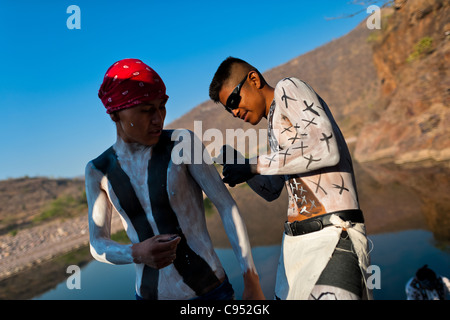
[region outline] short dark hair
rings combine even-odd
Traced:
[[[257,71],[263,81],[266,82],[262,76],[257,69],[245,61],[241,59],[233,57],[228,57],[221,63],[216,72],[211,82],[209,89],[209,95],[212,100],[217,103],[220,102],[219,98],[219,94],[223,86],[226,82],[232,78],[231,70],[234,64],[239,64],[243,66],[248,72],[253,71]]]

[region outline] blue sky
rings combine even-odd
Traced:
[[[210,80],[221,61],[229,56],[237,56],[248,61],[264,72],[347,33],[368,16],[365,11],[351,18],[332,20],[326,19],[356,12],[365,8],[348,0],[312,1],[175,1],[121,1],[43,0],[39,1],[1,0],[0,5],[0,60],[2,64],[0,78],[0,108],[2,117],[0,128],[0,179],[28,176],[71,177],[84,175],[85,164],[115,142],[115,128],[97,95],[104,73],[111,64],[123,58],[139,58],[156,70],[164,80],[170,97],[167,107],[166,123],[171,122],[207,99]],[[67,29],[66,22],[71,15],[65,11],[71,5],[77,5],[81,11],[81,29]]]

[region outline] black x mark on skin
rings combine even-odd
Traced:
[[[285,78],[276,85],[274,100],[267,118],[269,123],[269,139],[271,143],[271,153],[258,157],[257,171],[262,175],[287,175],[286,183],[290,201],[288,217],[289,221],[300,220],[317,215],[358,206],[356,191],[352,177],[351,157],[346,146],[345,141],[326,104],[306,83],[294,78]],[[342,144],[341,148],[337,146]]]

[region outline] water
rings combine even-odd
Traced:
[[[373,248],[371,255],[371,263],[378,266],[380,271],[380,289],[374,289],[374,298],[378,300],[405,300],[405,284],[415,274],[416,270],[426,264],[438,274],[450,277],[450,195],[448,191],[450,187],[450,164],[435,165],[430,167],[412,168],[400,167],[389,164],[378,164],[362,165],[354,163],[357,178],[360,204],[364,212],[365,222]],[[273,299],[276,272],[280,251],[279,242],[281,238],[280,227],[285,220],[287,199],[281,199],[268,203],[258,197],[250,196],[253,192],[248,188],[232,188],[230,191],[238,204],[241,212],[246,213],[249,220],[247,224],[248,231],[252,238],[254,260],[259,273],[264,295],[269,299]],[[93,261],[81,268],[81,290],[69,290],[66,285],[67,274],[63,273],[57,279],[50,273],[37,276],[50,288],[50,279],[55,278],[54,283],[60,283],[44,293],[28,294],[36,299],[60,299],[64,300],[79,299],[135,299],[134,279],[135,273],[133,265],[115,266]],[[236,293],[238,299],[242,298],[243,282],[237,261],[231,249],[216,249]],[[18,284],[13,280],[11,285],[13,289],[33,282],[25,280],[24,284]],[[216,240],[220,240],[220,230],[215,225],[214,232]],[[214,214],[209,220],[217,219],[217,224],[221,224],[220,218]],[[13,296],[6,288],[12,299],[21,299],[20,295]],[[36,283],[34,292],[43,292]],[[223,243],[227,243],[226,236],[222,229]],[[440,243],[434,239],[442,239]],[[57,270],[64,268],[56,266]],[[227,244],[217,244],[223,246]]]
[[[402,300],[406,299],[404,287],[409,278],[415,274],[416,270],[426,264],[437,273],[450,277],[450,246],[436,243],[431,232],[423,230],[409,230],[405,231],[373,235],[368,235],[373,244],[373,249],[371,253],[371,263],[380,267],[381,275],[381,289],[374,289],[374,298],[378,300]],[[37,300],[76,300],[80,299],[91,300],[113,300],[117,299],[124,300],[135,300],[134,289],[134,265],[115,266],[93,261],[81,269],[81,289],[68,289],[64,280],[54,288],[36,297]],[[255,247],[252,252],[259,273],[264,295],[269,299],[273,298],[276,270],[280,252],[280,246],[271,246]],[[236,293],[237,300],[242,298],[243,282],[237,261],[231,249],[215,249],[226,271]]]
[[[81,290],[67,288],[66,280],[58,284],[54,289],[50,290],[35,298],[37,300],[77,300],[81,299],[86,300],[126,300],[135,299],[135,291],[134,287],[135,275],[134,265],[123,265],[115,266],[103,263],[94,260],[81,269]],[[267,297],[273,296],[276,271],[280,250],[279,246],[256,247],[252,251],[263,286],[263,290]],[[242,298],[243,286],[243,282],[240,269],[236,258],[232,249],[215,249],[233,286],[237,299]]]
[[[415,273],[419,268],[426,264],[438,274],[450,277],[450,245],[436,243],[431,232],[423,230],[410,230],[406,231],[368,236],[373,242],[374,248],[371,254],[371,263],[380,267],[381,273],[381,290],[374,290],[374,298],[380,300],[402,300],[406,299],[405,290],[405,284]],[[440,246],[443,248],[436,248]]]

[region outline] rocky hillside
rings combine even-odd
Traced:
[[[264,76],[273,87],[282,78],[292,76],[305,80],[327,101],[351,148],[357,169],[357,178],[361,206],[365,213],[368,231],[376,233],[403,229],[428,227],[438,239],[450,239],[450,218],[448,189],[450,185],[448,178],[450,163],[450,78],[448,74],[450,54],[450,2],[446,0],[396,0],[392,7],[382,9],[381,29],[368,30],[365,20],[350,33],[264,73]],[[166,127],[170,128],[183,128],[194,129],[194,121],[201,121],[203,133],[207,128],[216,128],[224,132],[228,128],[241,128],[245,130],[253,127],[223,111],[223,107],[210,101],[206,101]],[[237,201],[245,215],[252,217],[259,212],[252,212],[254,207],[265,207],[260,198],[254,196],[243,201]],[[281,221],[284,210],[283,201],[277,202],[279,210],[274,210],[277,220]],[[232,194],[237,198],[244,197],[245,189]],[[267,121],[261,121],[257,128],[267,129]]]
[[[450,81],[448,74],[450,54],[450,6],[449,1],[439,0],[396,0],[394,7],[383,10],[382,30],[369,30],[364,21],[350,33],[264,73],[265,77],[272,86],[284,77],[293,76],[307,81],[326,100],[352,149],[355,160],[376,165],[380,162],[407,165],[407,174],[396,177],[397,167],[382,175],[383,170],[369,170],[374,182],[360,184],[362,205],[371,221],[369,229],[378,233],[385,227],[375,215],[382,210],[374,210],[371,218],[371,209],[380,205],[371,195],[381,194],[383,181],[392,180],[396,184],[411,178],[411,166],[432,166],[426,160],[441,161],[440,169],[435,175],[440,180],[439,191],[423,184],[433,184],[414,175],[413,188],[423,203],[428,203],[427,208],[432,208],[428,225],[437,227],[447,209],[443,204],[436,205],[435,195],[441,195],[440,190],[448,190],[448,179],[443,178],[448,170],[445,160],[450,160],[450,115],[449,111]],[[58,215],[64,218],[86,213],[86,209],[83,179],[24,178],[0,181],[0,235],[12,233]],[[257,221],[271,221],[270,233],[277,239],[286,211],[285,193],[279,200],[269,204],[255,196],[248,187],[231,190],[242,210],[244,218],[249,220],[249,232],[266,244],[267,237],[261,237]],[[247,129],[251,126],[233,117],[211,101],[206,101],[166,127],[194,129],[194,120],[202,121],[202,130],[216,128],[224,132],[228,128],[240,128]],[[209,219],[210,227],[220,225],[217,216]],[[446,225],[440,233],[446,237],[450,236],[450,226]],[[395,195],[396,202],[409,196]],[[266,128],[267,122],[262,120],[258,128]],[[389,222],[394,216],[385,216],[382,221]],[[361,173],[357,178],[362,181],[366,179]],[[425,186],[431,192],[426,193],[422,191]],[[403,204],[412,202],[406,199]]]
[[[360,162],[380,160],[398,163],[416,163],[423,160],[430,159],[439,161],[450,160],[449,124],[450,120],[449,102],[450,94],[450,78],[448,74],[450,54],[450,41],[449,1],[439,0],[402,0],[395,2],[394,7],[383,9],[381,29],[368,30],[365,20],[350,33],[264,73],[265,77],[271,85],[275,85],[279,79],[289,76],[299,77],[309,83],[327,102],[348,141],[355,143],[354,159]],[[210,101],[206,101],[166,127],[171,128],[186,128],[194,130],[194,120],[202,121],[202,129],[217,128],[223,132],[227,128],[242,128],[246,130],[252,126],[233,118],[219,106]],[[267,122],[262,120],[257,128],[266,128]]]
[[[450,159],[450,78],[449,74],[450,56],[450,2],[442,0],[410,0],[406,1],[397,1],[394,9],[386,11],[383,18],[381,31],[373,31],[369,38],[373,49],[373,61],[381,87],[376,102],[375,118],[363,126],[356,145],[355,156],[358,161],[367,161],[383,159],[392,160],[397,163],[415,163],[430,159],[441,161]]]
[[[367,111],[368,105],[373,104],[379,94],[380,84],[373,62],[371,45],[367,40],[371,34],[364,22],[348,34],[268,71],[263,74],[268,83],[274,87],[279,80],[290,76],[299,78],[309,83],[325,100],[332,109],[335,117],[339,123],[346,137],[351,137],[356,135],[364,124],[372,116]],[[211,101],[206,101],[178,119],[167,125],[167,128],[185,128],[193,130],[195,121],[202,121],[202,129],[216,128],[224,132],[228,128],[241,128],[246,130],[252,126],[238,119],[234,119],[229,113],[225,112],[221,105],[217,105]],[[256,128],[267,129],[267,122],[263,119]]]

